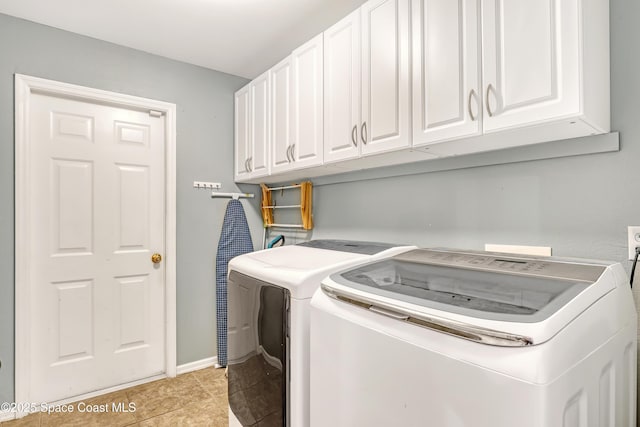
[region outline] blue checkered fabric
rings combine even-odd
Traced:
[[[216,260],[216,301],[218,364],[223,367],[227,365],[227,273],[229,261],[236,256],[253,251],[253,246],[246,218],[241,202],[238,200],[231,200],[228,204],[223,222]]]

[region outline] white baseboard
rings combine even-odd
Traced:
[[[3,422],[4,422],[16,419],[15,418],[15,413],[11,412],[0,412],[0,423]]]
[[[177,373],[178,375],[182,374],[201,369],[207,368],[213,366],[217,364],[217,357],[215,356],[180,365],[177,366]]]

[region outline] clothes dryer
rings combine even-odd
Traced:
[[[322,279],[333,272],[352,266],[384,258],[415,248],[379,243],[332,240],[314,240],[306,243],[269,249],[238,256],[230,261],[228,281],[228,368],[229,426],[249,426],[258,425],[304,427],[309,426],[309,304]]]

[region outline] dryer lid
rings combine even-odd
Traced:
[[[309,245],[289,245],[245,254],[234,258],[229,263],[229,271],[233,270],[246,275],[290,290],[293,298],[299,299],[310,298],[320,285],[320,281],[332,272],[339,271],[355,265],[391,256],[416,247],[393,247],[371,255],[357,251],[333,250],[320,249]],[[352,249],[371,248],[370,244],[363,242],[342,242],[339,246]],[[381,244],[374,244],[379,250]]]
[[[566,305],[579,294],[597,281],[606,269],[606,265],[571,263],[542,258],[513,257],[502,254],[458,252],[439,250],[418,249],[401,254],[389,259],[360,266],[331,276],[333,281],[344,286],[366,293],[372,298],[380,297],[386,300],[394,300],[398,304],[409,304],[414,307],[423,307],[470,317],[505,322],[533,323],[545,320]]]

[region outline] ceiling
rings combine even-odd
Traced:
[[[0,0],[0,13],[6,14],[151,53],[173,59],[248,78],[254,78],[286,56],[296,47],[319,33],[362,4],[366,0]]]

